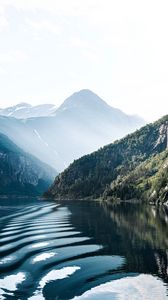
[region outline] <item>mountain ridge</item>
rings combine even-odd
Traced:
[[[92,153],[74,161],[64,172],[57,176],[54,183],[46,193],[46,197],[61,199],[65,199],[102,198],[119,198],[122,200],[119,196],[119,185],[118,188],[118,193],[116,192],[117,188],[116,186],[115,194],[110,186],[115,183],[117,179],[123,179],[129,173],[134,171],[140,164],[145,162],[148,159],[153,159],[154,156],[165,151],[167,154],[168,132],[168,114],[154,123],[148,124],[135,132],[127,135],[127,136]],[[130,192],[127,195],[128,198],[123,200],[130,200]],[[124,189],[127,189],[126,184]],[[167,189],[167,183],[165,187]],[[146,197],[144,193],[144,199]],[[167,193],[166,198],[167,200]]]
[[[19,103],[13,106],[7,107],[2,109],[1,107],[0,111],[0,115],[2,116],[13,117],[19,119],[24,119],[36,117],[47,116],[52,115],[52,113],[58,108],[53,104],[45,104],[35,105],[35,106],[28,103],[22,102]]]
[[[65,100],[60,106],[56,112],[56,114],[59,110],[63,110],[69,108],[69,109],[83,107],[84,109],[84,107],[92,109],[96,111],[103,108],[107,110],[117,114],[117,118],[120,114],[121,115],[120,118],[121,121],[123,117],[133,118],[137,118],[138,121],[138,118],[140,122],[145,122],[140,116],[136,115],[127,114],[120,109],[117,108],[110,105],[104,100],[95,93],[88,89],[83,89],[79,91],[74,93],[69,97],[65,99]]]
[[[9,195],[19,195],[17,196],[26,195],[33,196],[40,195],[51,183],[56,173],[53,169],[31,155],[25,152],[15,144],[6,136],[0,133],[0,175],[1,173],[0,180],[0,196]]]
[[[15,143],[26,151],[34,155],[44,162],[55,168],[58,171],[62,171],[75,159],[94,151],[98,148],[113,141],[117,138],[121,138],[128,133],[133,131],[144,124],[143,120],[133,116],[129,116],[117,109],[112,108],[103,100],[93,92],[86,90],[82,90],[72,95],[64,101],[64,103],[51,116],[36,117],[24,119],[18,119],[10,117],[6,117],[0,116],[0,132],[8,136]]]
[[[4,116],[8,116],[15,117],[20,119],[36,117],[54,116],[56,112],[58,109],[62,109],[66,106],[70,104],[73,108],[76,104],[85,104],[90,105],[91,103],[96,105],[101,104],[105,104],[103,105],[107,107],[107,106],[117,112],[119,112],[131,117],[136,117],[144,121],[138,114],[127,114],[120,109],[116,108],[109,104],[95,93],[92,91],[88,89],[82,89],[76,92],[75,92],[64,100],[62,104],[58,107],[55,106],[57,105],[46,103],[45,104],[31,105],[30,103],[24,102],[19,102],[18,104],[11,106],[3,108],[0,108],[0,115]],[[41,115],[34,116],[30,114],[23,116],[19,116],[15,115],[15,111],[18,110],[26,109],[35,110],[39,110],[37,109],[41,107],[46,107],[47,111],[45,115],[45,113]],[[51,113],[48,113],[48,109],[51,110]]]

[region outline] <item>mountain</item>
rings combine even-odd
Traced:
[[[26,151],[34,155],[60,172],[67,167],[73,160],[92,152],[104,145],[113,142],[116,138],[120,138],[127,134],[144,125],[144,121],[140,118],[136,116],[130,116],[117,109],[110,106],[94,93],[88,90],[83,90],[74,94],[65,100],[63,104],[50,116],[29,118],[21,120],[9,117],[0,116],[0,132],[8,136],[20,147]]]
[[[26,103],[20,103],[14,106],[2,109],[0,109],[0,115],[14,117],[20,119],[24,119],[34,117],[48,116],[53,114],[56,109],[56,106],[52,104],[46,104],[35,106],[31,106],[30,104]]]
[[[114,139],[118,137],[118,134],[123,135],[126,131],[131,129],[134,127],[140,126],[144,124],[144,120],[137,116],[128,115],[124,113],[120,110],[116,108],[114,108],[109,105],[97,95],[89,90],[85,89],[75,93],[65,100],[63,104],[55,111],[55,116],[67,116],[71,119],[75,119],[80,122],[84,123],[84,126],[88,125],[97,133],[104,135],[111,140],[111,133],[105,131],[105,127],[109,128],[109,130],[113,128],[113,137]]]
[[[141,118],[134,116],[128,116],[121,111],[110,106],[94,93],[88,90],[83,90],[74,94],[64,101],[64,102],[56,111],[53,117],[47,117],[27,119],[25,124],[33,129],[48,146],[48,150],[50,150],[50,160],[57,159],[57,163],[55,166],[57,170],[63,170],[75,159],[92,152],[104,145],[113,141],[117,138],[123,137],[126,134],[136,129],[141,127],[144,122]],[[53,161],[51,165],[55,165]]]
[[[12,142],[9,138],[2,134],[0,134],[0,175],[1,173],[0,180],[0,195],[17,195],[22,196],[20,195],[34,196],[39,195],[45,191],[49,186],[53,180],[53,179],[56,174],[55,170],[41,162],[41,161],[23,151]]]
[[[94,153],[85,156],[75,161],[62,173],[56,177],[55,182],[45,194],[48,197],[62,199],[68,199],[99,198],[111,200],[117,199],[126,200],[136,198],[145,200],[148,199],[153,202],[160,201],[166,202],[168,199],[168,115],[154,123],[147,125],[134,133],[128,135],[124,138],[104,147]]]
[[[112,199],[114,200],[119,199],[126,200],[131,198],[142,199],[147,199],[153,203],[166,202],[168,199],[168,150],[166,150],[149,158],[139,165],[133,170],[126,175],[118,176],[118,178],[112,182],[112,184],[105,189],[104,196],[103,194],[104,199]]]
[[[31,154],[35,156],[41,160],[42,161],[54,168],[57,164],[58,159],[52,150],[47,144],[39,135],[37,131],[30,127],[25,123],[25,120],[21,120],[11,117],[0,116],[0,133],[1,133],[9,137],[15,144],[26,152]]]

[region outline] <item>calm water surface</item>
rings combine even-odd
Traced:
[[[168,217],[164,209],[130,203],[124,203],[112,205],[85,201],[67,202],[48,202],[40,200],[26,199],[0,199],[0,299],[12,299],[39,300],[43,299],[52,300],[56,299],[95,300],[130,300],[154,299],[159,300],[168,299],[168,224]]]

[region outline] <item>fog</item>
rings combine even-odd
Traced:
[[[116,140],[133,131],[143,125],[144,121],[140,117],[126,115],[121,111],[108,105],[100,98],[89,90],[84,90],[74,94],[65,101],[55,112],[51,111],[51,114],[43,117],[39,116],[36,110],[37,117],[20,119],[12,117],[0,116],[0,131],[5,134],[19,146],[26,151],[32,154],[44,162],[55,168],[59,172],[66,168],[73,160],[92,152],[103,146]],[[48,110],[46,112],[48,115]]]

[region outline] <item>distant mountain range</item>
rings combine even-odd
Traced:
[[[53,114],[57,108],[55,105],[51,104],[46,104],[35,106],[33,106],[27,103],[20,103],[16,105],[11,107],[8,107],[4,109],[0,109],[0,115],[4,116],[13,117],[20,119],[22,119],[34,117],[48,116]]]
[[[2,134],[0,134],[0,196],[5,195],[9,196],[10,195],[19,195],[34,196],[39,195],[45,191],[49,186],[52,182],[56,174],[55,170],[38,160],[38,159],[27,153],[26,153],[13,143],[9,138]]]
[[[128,135],[124,138],[109,145],[89,155],[84,156],[73,163],[62,173],[57,176],[54,183],[45,195],[47,197],[59,199],[94,199],[99,198],[110,201],[121,200],[139,199],[155,203],[168,202],[168,115],[154,123],[147,125],[134,133]]]
[[[44,105],[31,108],[28,104],[21,104],[12,108],[8,108],[5,116],[0,116],[0,132],[6,135],[17,145],[27,152],[37,157],[42,161],[48,164],[60,172],[67,167],[73,160],[92,152],[106,144],[110,143],[115,140],[120,138],[140,127],[146,122],[139,117],[128,115],[117,109],[110,106],[98,96],[89,90],[82,90],[79,92],[75,93],[67,99],[64,102],[56,111],[53,105],[46,106]]]

